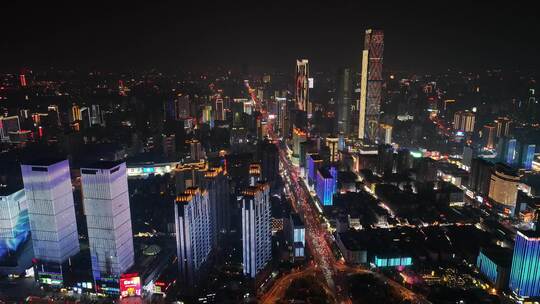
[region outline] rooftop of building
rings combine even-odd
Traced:
[[[324,179],[331,179],[334,177],[331,174],[329,169],[325,167],[321,168],[319,168],[318,171]]]
[[[519,233],[525,236],[526,238],[531,239],[540,239],[540,231],[536,230],[519,230],[518,234]]]
[[[267,183],[264,181],[260,181],[254,186],[249,186],[245,188],[242,192],[243,195],[246,196],[254,196],[260,191],[262,191],[269,187],[268,183]]]
[[[58,158],[52,157],[48,157],[46,158],[37,158],[32,160],[28,160],[23,162],[23,165],[40,166],[50,166],[55,164],[67,160],[64,158],[56,157]]]
[[[309,154],[309,158],[310,157],[315,161],[323,161],[322,157],[318,154],[316,153],[312,153],[314,154]]]
[[[96,162],[90,163],[87,165],[82,166],[82,168],[89,169],[111,169],[123,163],[123,161],[98,161]]]

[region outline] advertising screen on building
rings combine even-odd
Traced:
[[[121,275],[120,280],[120,298],[136,296],[141,296],[141,283],[140,278],[137,273],[133,273],[129,274],[125,274]]]

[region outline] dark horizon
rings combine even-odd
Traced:
[[[248,2],[181,4],[167,1],[158,3],[122,2],[111,4],[103,2],[82,5],[54,4],[32,4],[31,8],[18,4],[4,4],[5,17],[0,22],[4,30],[0,50],[3,55],[0,66],[4,69],[16,70],[22,67],[47,68],[52,66],[73,69],[102,69],[137,70],[155,68],[166,70],[195,70],[215,66],[229,67],[247,65],[251,68],[286,70],[293,67],[296,58],[309,58],[313,70],[332,70],[340,66],[359,67],[365,28],[379,28],[385,30],[385,71],[435,72],[449,68],[466,69],[500,68],[534,70],[540,68],[540,60],[536,53],[540,45],[538,38],[540,31],[533,10],[527,10],[514,4],[498,5],[465,4],[461,3],[438,8],[427,3],[393,4],[379,5],[341,1],[332,5],[314,4],[305,5],[278,1],[263,7]]]

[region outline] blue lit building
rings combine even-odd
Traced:
[[[533,144],[524,144],[522,147],[520,158],[520,166],[525,169],[527,170],[531,170],[532,168],[532,163],[534,158],[534,154],[537,147]]]
[[[506,164],[511,166],[516,164],[518,160],[517,154],[518,150],[519,152],[517,139],[513,138],[503,137],[499,141],[497,148],[497,155],[500,161]]]
[[[523,168],[527,170],[532,170],[532,163],[534,158],[534,154],[536,149],[536,145],[529,142],[526,138],[522,136],[519,141],[515,138],[510,138],[504,137],[500,139],[498,144],[497,149],[498,156],[500,161],[509,165],[515,167]]]
[[[377,256],[377,254],[374,258],[374,263],[376,267],[391,267],[406,266],[410,266],[413,264],[412,259],[411,257],[402,257],[398,256],[390,257],[385,257]]]
[[[307,158],[307,170],[308,184],[313,186],[316,182],[317,174],[317,170],[322,167],[323,160],[319,155],[319,154],[314,153],[312,154],[308,154],[306,158]]]
[[[476,265],[482,275],[490,281],[496,289],[500,290],[505,288],[508,286],[509,276],[509,272],[511,264],[511,250],[506,248],[492,248],[488,249],[482,248],[479,253]]]
[[[511,165],[515,164],[516,158],[517,140],[515,139],[507,139],[509,140],[505,143],[506,145],[506,152],[503,156],[506,163],[510,165]]]
[[[521,298],[529,298],[540,297],[540,231],[518,231],[516,237],[510,276],[510,282],[509,286],[512,292],[517,296]]]
[[[0,275],[19,274],[23,273],[32,266],[33,251],[30,239],[30,229],[26,196],[24,189],[19,189],[15,190],[8,187],[4,187],[0,189]]]
[[[317,196],[321,202],[325,206],[329,206],[333,205],[333,195],[335,194],[337,186],[337,171],[335,167],[331,167],[330,169],[326,168],[320,168],[317,172],[317,177],[316,190]]]

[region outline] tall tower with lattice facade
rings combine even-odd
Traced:
[[[384,41],[384,34],[382,30],[377,30],[367,29],[365,36],[364,49],[362,55],[361,85],[360,89],[359,112],[359,129],[358,138],[373,141],[377,140],[376,139],[379,122],[380,106],[382,95],[383,80],[382,75]]]

